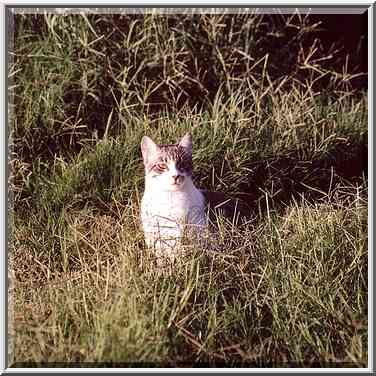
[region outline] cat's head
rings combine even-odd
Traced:
[[[192,172],[192,141],[191,136],[188,132],[177,144],[163,145],[157,145],[151,138],[144,136],[141,143],[141,148],[145,169],[146,178],[157,185],[161,190],[174,191],[182,190],[187,182],[191,180]]]

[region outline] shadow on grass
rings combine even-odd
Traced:
[[[324,154],[310,160],[302,153],[297,152],[267,160],[251,162],[245,167],[250,170],[247,181],[239,186],[239,193],[237,197],[243,200],[251,209],[265,211],[269,206],[269,210],[277,210],[289,204],[293,200],[303,198],[309,202],[320,201],[336,193],[346,202],[347,198],[354,197],[354,188],[349,188],[363,185],[368,176],[368,145],[364,143],[344,143],[338,144]]]

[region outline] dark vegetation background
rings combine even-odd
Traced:
[[[9,16],[13,40],[9,47],[9,217],[10,235],[9,244],[12,342],[15,365],[60,364],[152,365],[269,366],[367,366],[367,345],[367,15],[256,15],[240,13],[216,15],[104,14],[70,15],[38,14]],[[255,219],[237,231],[223,224],[221,246],[229,252],[212,257],[196,254],[171,277],[159,275],[143,244],[138,221],[138,206],[144,180],[138,143],[145,133],[161,142],[174,141],[189,129],[193,134],[195,149],[195,178],[200,187],[224,192],[245,200]]]
[[[121,113],[113,110],[124,95],[125,88],[119,81],[124,66],[129,65],[128,77],[135,75],[127,87],[130,93],[129,105],[136,111],[146,111],[149,117],[157,117],[160,112],[178,111],[186,106],[199,110],[207,110],[220,90],[225,102],[232,94],[232,90],[222,84],[229,78],[242,81],[248,77],[250,64],[235,46],[246,45],[255,58],[268,56],[267,73],[272,81],[278,82],[289,76],[286,89],[294,79],[300,82],[307,81],[312,73],[311,69],[301,69],[304,52],[316,47],[314,61],[319,60],[320,69],[341,73],[346,70],[346,80],[328,72],[314,82],[312,89],[321,93],[320,98],[327,101],[336,95],[337,88],[362,91],[367,89],[367,14],[359,15],[344,15],[336,14],[304,16],[304,21],[294,21],[286,28],[287,15],[263,15],[244,33],[243,16],[226,15],[219,33],[212,37],[207,32],[207,23],[203,23],[200,15],[185,17],[175,16],[163,17],[166,21],[166,26],[178,36],[183,35],[179,52],[170,50],[165,46],[159,46],[161,55],[154,55],[154,47],[141,44],[142,48],[134,50],[122,46],[123,37],[129,34],[131,23],[143,20],[143,15],[88,16],[97,35],[107,35],[96,43],[96,47],[101,54],[92,55],[72,39],[68,58],[73,69],[69,82],[64,83],[64,92],[59,100],[67,122],[65,127],[61,126],[63,118],[51,118],[50,114],[35,111],[31,119],[25,119],[28,102],[22,99],[24,85],[17,85],[13,98],[17,116],[17,124],[27,121],[28,126],[16,126],[11,133],[15,154],[31,168],[37,162],[50,161],[58,156],[68,160],[81,150],[82,146],[89,141],[103,138],[110,116],[112,124],[108,134],[114,136],[122,131]],[[353,144],[344,150],[344,145],[337,145],[333,151],[333,159],[317,162],[322,169],[334,164],[337,170],[352,177],[361,176],[363,169],[367,170],[367,146],[365,142]],[[34,39],[50,31],[43,15],[31,15],[26,17],[16,16],[15,29],[15,49],[25,50],[23,35],[26,28],[32,30]],[[31,96],[38,95],[38,89],[50,83],[55,86],[60,77],[58,73],[51,72],[47,80],[41,79],[49,61],[41,59],[39,77],[35,76]],[[176,82],[169,80],[168,75],[172,65],[171,58],[184,65],[184,76]],[[137,95],[144,82],[155,82],[153,90],[141,100]],[[263,68],[261,64],[252,68],[252,76],[261,77]],[[296,160],[295,156],[293,160],[279,159],[276,164],[286,164],[287,170]],[[25,54],[15,57],[15,63],[21,65],[29,57]],[[224,72],[216,49],[220,49],[228,71]],[[231,36],[241,32],[234,45]],[[140,34],[143,22],[134,27]],[[21,190],[20,194],[26,194],[25,199],[30,193],[26,190]],[[73,119],[79,119],[79,124],[72,125]],[[26,75],[33,73],[24,69]],[[83,87],[83,78],[88,81]],[[68,33],[68,29],[60,32]]]

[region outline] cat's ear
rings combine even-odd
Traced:
[[[179,146],[183,147],[188,150],[191,155],[192,153],[192,138],[190,134],[191,133],[186,133],[180,141],[179,144]]]
[[[149,137],[145,135],[142,139],[141,144],[141,148],[143,159],[146,165],[149,161],[150,161],[151,157],[156,154],[159,149],[158,145]]]

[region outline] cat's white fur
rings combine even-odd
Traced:
[[[175,259],[177,255],[181,252],[180,241],[184,235],[190,238],[202,236],[207,227],[207,221],[205,209],[205,200],[203,195],[200,190],[196,188],[190,175],[185,174],[179,171],[184,177],[178,186],[175,182],[173,176],[177,174],[177,168],[174,161],[169,161],[169,170],[158,176],[146,173],[145,176],[145,189],[141,204],[141,217],[145,238],[147,245],[156,251],[157,256],[166,256],[171,259]],[[151,152],[156,151],[157,145],[149,138],[143,138],[143,146],[149,149],[147,151],[143,150],[144,158]],[[180,143],[187,142],[187,134]]]

